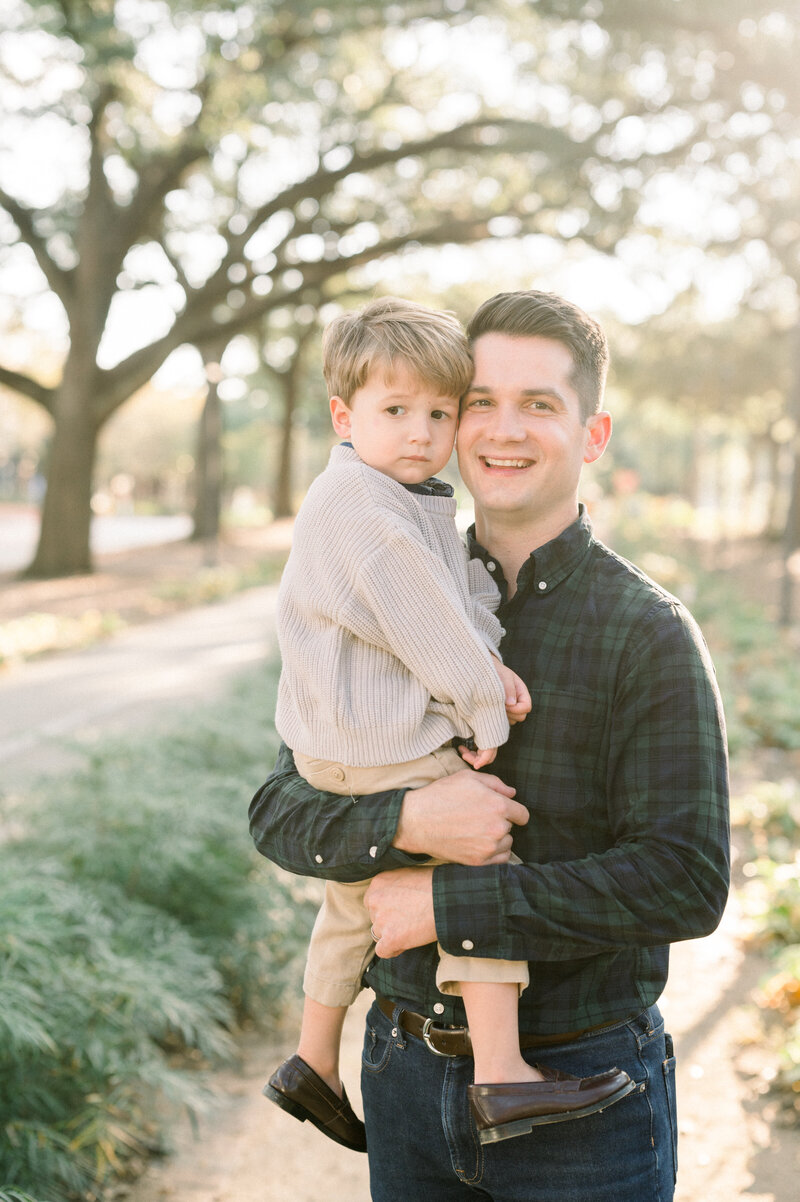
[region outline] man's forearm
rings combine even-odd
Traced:
[[[382,871],[419,863],[420,859],[393,846],[404,789],[355,798],[317,791],[297,773],[291,751],[282,744],[274,770],[252,799],[249,812],[250,832],[258,852],[290,872],[346,882],[366,879]]]

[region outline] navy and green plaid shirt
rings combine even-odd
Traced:
[[[728,788],[724,722],[713,669],[700,631],[681,603],[595,539],[583,510],[574,525],[530,556],[519,573],[517,593],[498,612],[506,631],[502,648],[505,662],[525,680],[533,697],[533,711],[513,731],[489,770],[516,788],[516,797],[531,811],[528,825],[514,828],[514,850],[524,863],[479,868],[448,864],[434,869],[434,903],[438,938],[448,952],[489,957],[530,961],[530,984],[520,999],[520,1030],[542,1034],[572,1031],[634,1015],[658,999],[666,981],[669,943],[710,933],[720,920],[728,890]],[[383,870],[421,862],[391,847],[405,790],[352,798],[319,793],[296,773],[290,751],[283,746],[275,770],[250,804],[251,832],[260,852],[291,872],[345,881],[367,878]],[[364,981],[377,992],[443,1022],[464,1022],[461,1000],[440,994],[435,985],[437,950],[432,944],[371,965]],[[492,556],[472,540],[470,553],[482,557],[505,596],[505,581]]]

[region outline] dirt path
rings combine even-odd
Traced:
[[[369,1202],[367,1158],[337,1145],[306,1124],[301,1124],[267,1101],[261,1094],[262,1085],[279,1062],[295,1048],[290,1037],[283,1043],[268,1043],[251,1039],[242,1044],[242,1070],[219,1073],[214,1082],[220,1093],[219,1106],[201,1122],[196,1136],[185,1122],[174,1135],[176,1149],[173,1156],[151,1166],[130,1191],[124,1193],[125,1202],[291,1202]],[[370,1000],[365,993],[348,1015],[343,1042],[343,1075],[353,1107],[362,1114],[358,1070],[364,1016]]]

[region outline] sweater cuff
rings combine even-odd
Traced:
[[[470,722],[476,747],[480,749],[499,747],[507,741],[510,731],[508,719],[504,710],[499,710],[493,706],[488,706],[483,710],[479,710],[471,715]]]

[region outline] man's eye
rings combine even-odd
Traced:
[[[489,398],[483,397],[477,397],[467,400],[467,408],[488,407],[491,403]]]

